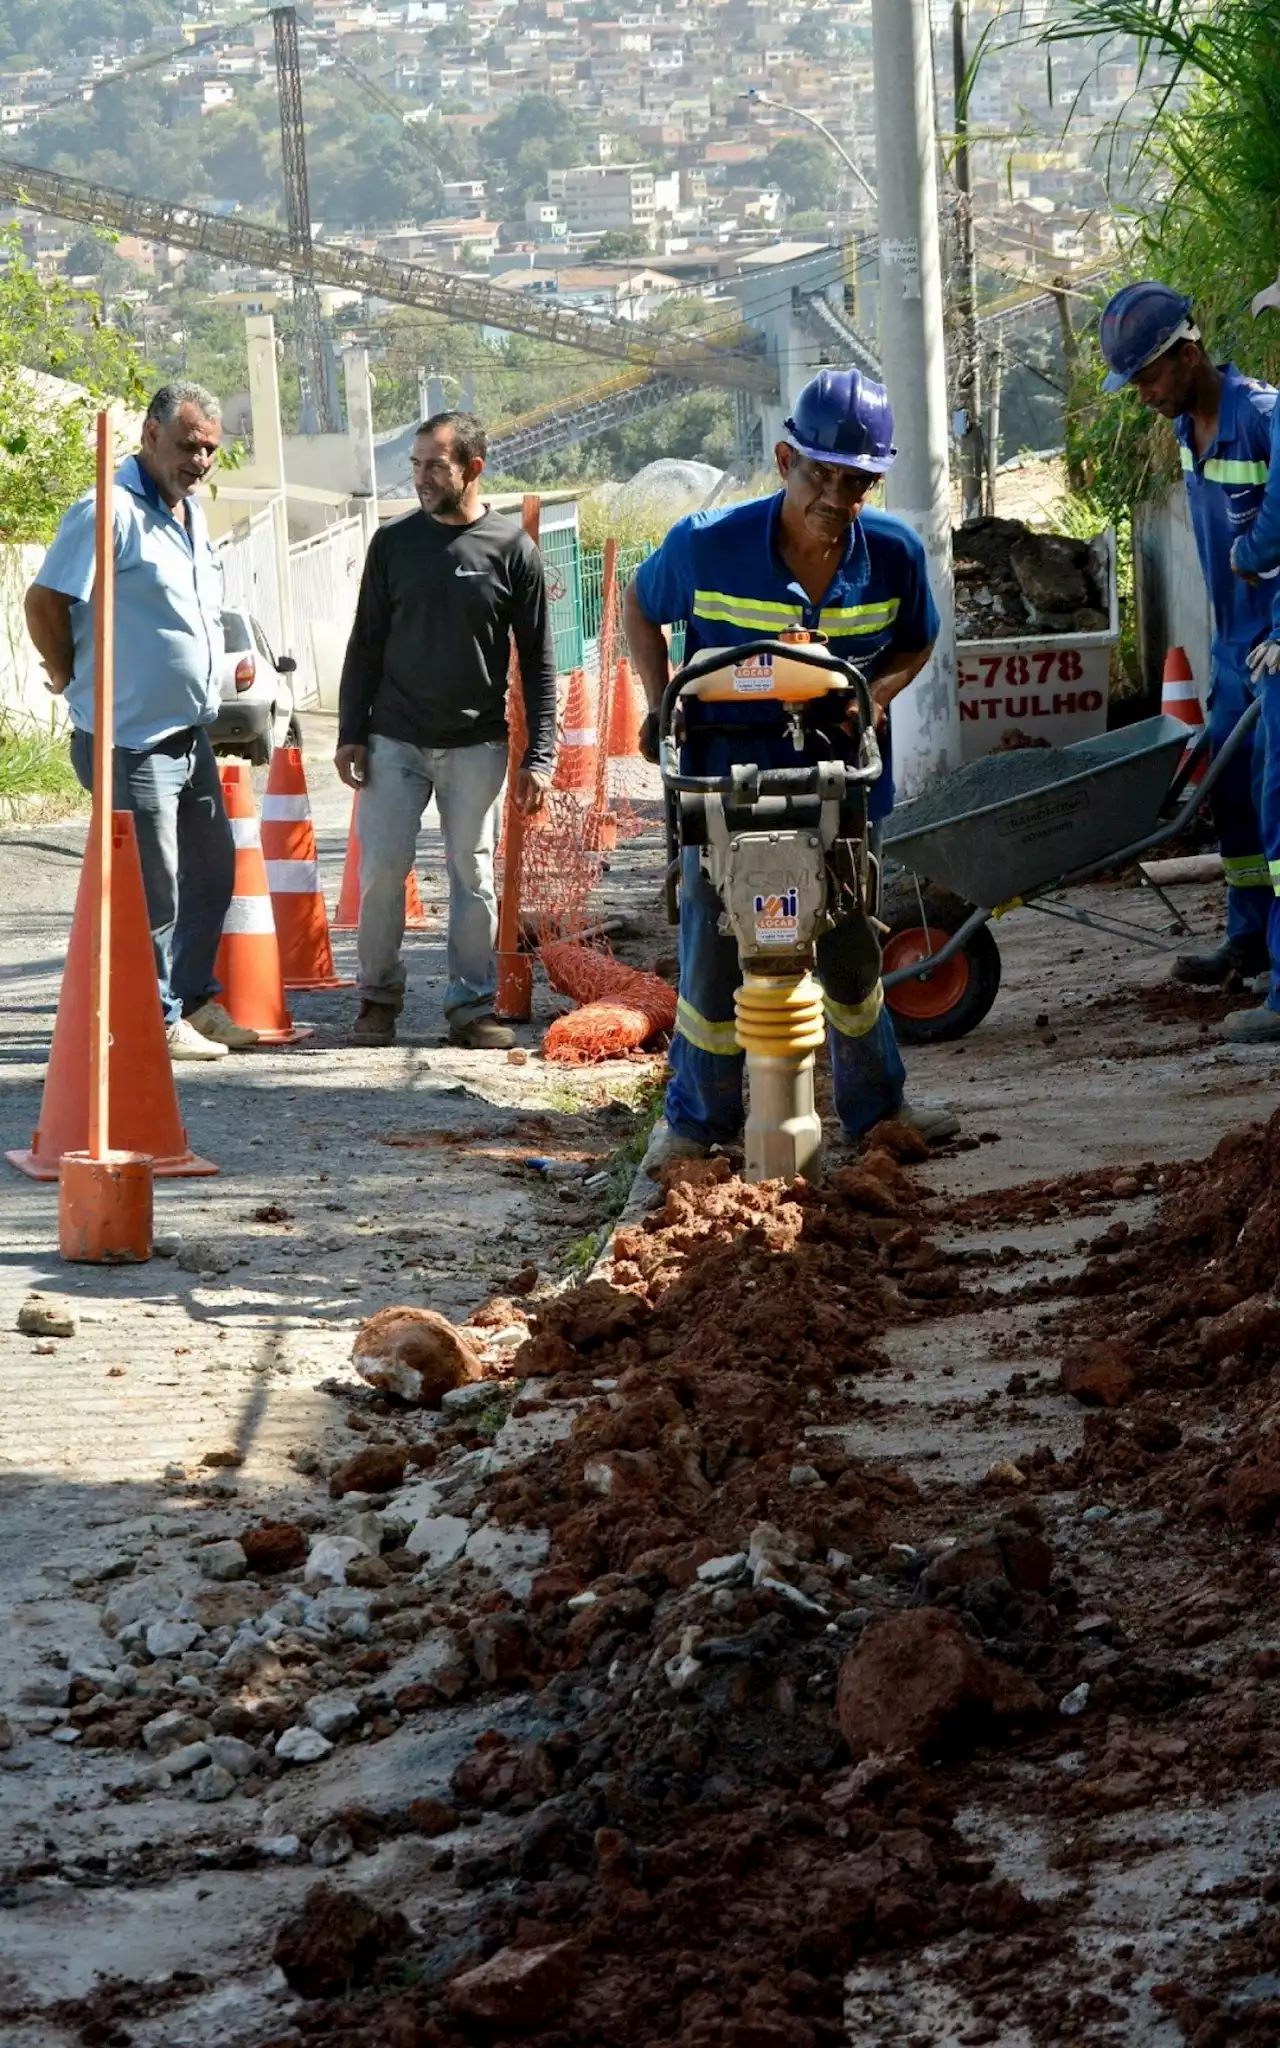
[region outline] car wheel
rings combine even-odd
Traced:
[[[301,729],[299,721],[296,714],[290,717],[286,735],[285,744],[290,747],[301,749],[303,743]]]
[[[251,743],[247,751],[247,755],[250,765],[269,769],[274,751],[274,735],[269,727],[262,736]]]

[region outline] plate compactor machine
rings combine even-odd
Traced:
[[[700,653],[671,678],[659,714],[659,756],[666,803],[669,918],[676,923],[680,873],[694,856],[721,899],[720,930],[736,938],[742,975],[735,999],[736,1041],[746,1056],[745,1172],[749,1180],[815,1175],[820,1162],[821,1126],[814,1099],[814,1054],[824,1041],[823,991],[844,1007],[865,1002],[881,975],[877,923],[879,876],[868,821],[868,792],[882,771],[871,696],[863,674],[831,654],[818,635],[798,634]]]

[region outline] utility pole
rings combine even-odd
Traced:
[[[871,0],[878,167],[881,339],[900,452],[886,479],[888,507],[916,530],[924,544],[941,627],[932,662],[914,684],[897,699],[893,712],[896,776],[905,795],[916,792],[937,774],[960,764],[949,477],[949,426],[938,225],[932,49],[928,0]]]
[[[978,323],[978,280],[971,185],[967,103],[966,0],[952,0],[952,41],[955,115],[955,175],[958,194],[957,221],[960,260],[957,299],[961,330],[957,387],[958,405],[965,415],[960,442],[962,517],[966,522],[981,516],[984,472],[981,383],[981,341]]]
[[[341,423],[334,417],[320,303],[315,285],[296,9],[292,5],[272,8],[288,233],[296,261],[293,273],[293,306],[303,411],[302,431],[338,431]]]
[[[999,459],[1002,389],[1004,365],[1004,344],[1002,336],[998,330],[992,357],[989,385],[987,441],[987,500],[985,508],[989,516],[996,516],[997,510],[996,494]]]

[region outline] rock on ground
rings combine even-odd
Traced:
[[[938,1610],[922,1609],[897,1615],[867,1631],[841,1668],[837,1700],[839,1725],[854,1759],[875,1753],[958,1751],[989,1737],[1001,1726],[1042,1712],[1047,1704],[1038,1689],[1010,1666],[984,1656],[955,1616]]]
[[[482,1361],[456,1328],[443,1316],[432,1310],[396,1307],[379,1311],[360,1328],[353,1343],[352,1360],[357,1372],[373,1387],[428,1408],[438,1408],[445,1391],[482,1377]]]

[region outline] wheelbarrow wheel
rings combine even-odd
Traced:
[[[899,1039],[910,1044],[928,1044],[957,1039],[969,1033],[989,1014],[1001,984],[1001,960],[998,945],[988,925],[983,925],[967,941],[964,948],[926,978],[907,979],[886,991],[886,999]],[[938,951],[969,916],[973,908],[957,895],[935,887],[922,888],[918,895],[912,882],[902,880],[890,885],[879,915],[890,928],[883,941],[883,971],[887,974],[916,964]]]

